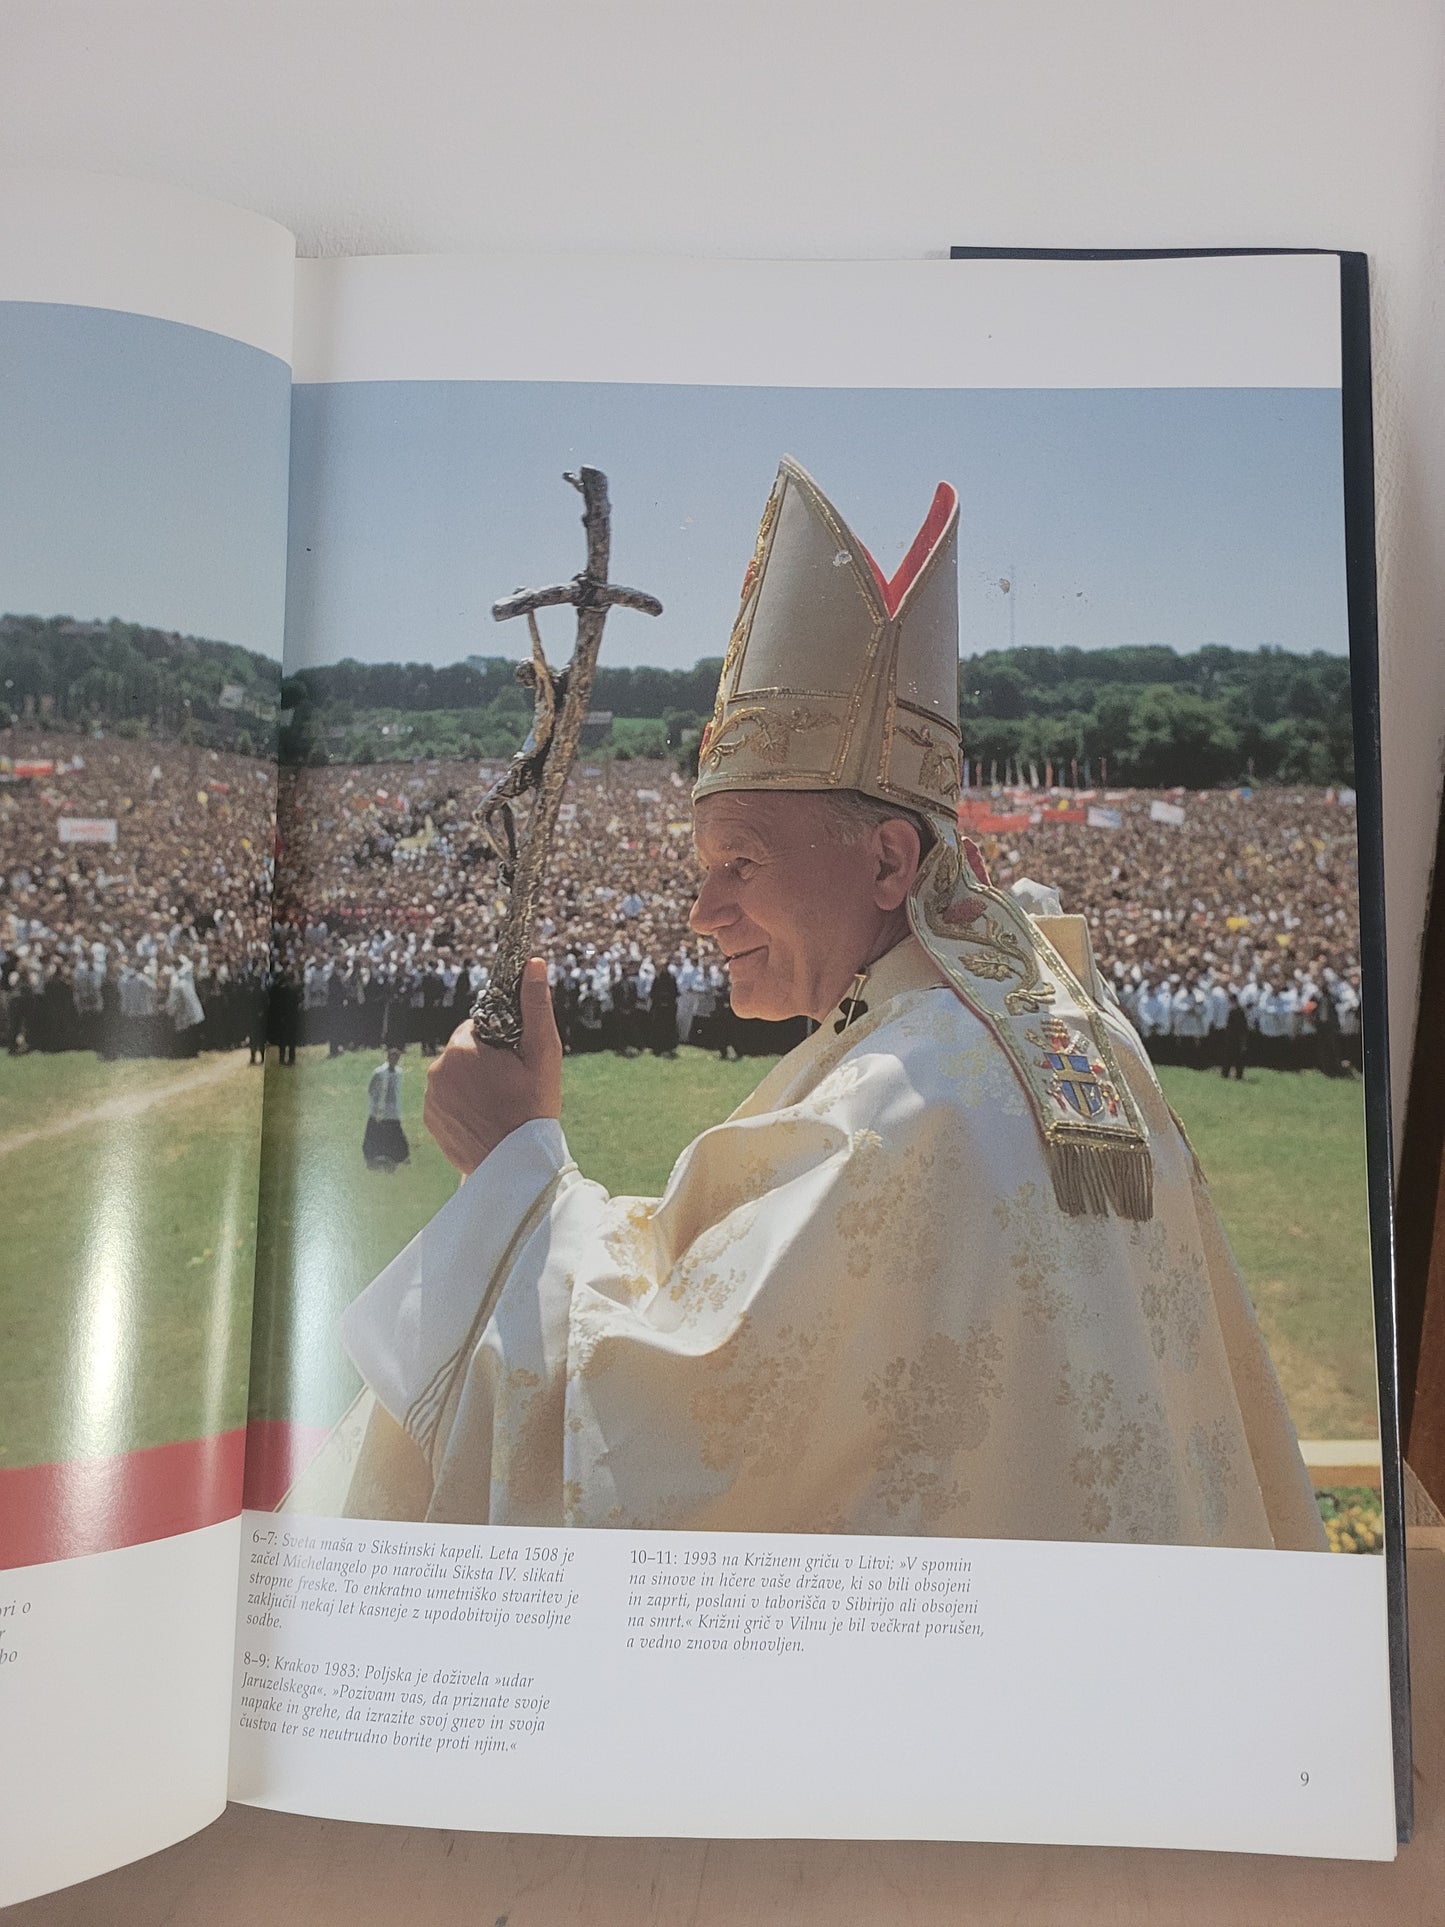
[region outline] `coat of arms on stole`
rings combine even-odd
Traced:
[[[1057,1017],[1045,1018],[1040,1031],[1028,1031],[1028,1040],[1041,1051],[1039,1066],[1054,1073],[1045,1088],[1061,1109],[1085,1119],[1118,1115],[1120,1106],[1117,1088],[1108,1078],[1105,1064],[1095,1055],[1088,1042]]]

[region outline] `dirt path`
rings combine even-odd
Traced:
[[[0,1136],[0,1156],[87,1127],[121,1122],[142,1114],[156,1106],[233,1077],[248,1066],[238,1052],[230,1052],[164,1084],[112,1098],[90,1108],[70,1112],[40,1126]]]

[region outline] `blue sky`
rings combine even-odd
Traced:
[[[198,328],[106,310],[13,301],[0,308],[0,611],[104,619],[112,616],[226,641],[280,656],[284,618],[289,369],[274,356]]]
[[[609,472],[614,506],[614,576],[657,593],[666,609],[657,621],[620,611],[608,625],[607,660],[680,666],[723,650],[757,522],[781,453],[801,459],[886,567],[903,555],[941,478],[960,489],[960,587],[964,653],[1017,644],[1153,643],[1346,650],[1338,398],[1336,390],[851,391],[546,383],[363,383],[290,389],[276,358],[196,328],[101,310],[8,302],[0,319],[0,611],[124,618],[277,652],[284,618],[288,664],[522,653],[520,639],[490,621],[491,602],[517,585],[569,576],[582,559],[577,497],[559,480],[563,469],[589,460]],[[288,397],[291,411],[289,546],[284,571]],[[570,619],[554,616],[549,632],[557,655],[568,648]]]
[[[1151,643],[1347,650],[1337,390],[852,391],[577,384],[393,382],[298,387],[294,395],[287,666],[355,658],[448,661],[471,654],[520,654],[520,642],[490,621],[490,603],[515,587],[569,576],[582,561],[576,497],[559,476],[583,460],[609,473],[614,513],[613,577],[659,595],[664,616],[614,615],[603,647],[611,663],[682,666],[723,651],[759,516],[782,452],[801,460],[886,567],[905,553],[940,478],[959,487],[962,645],[965,654],[1009,644],[1011,611],[999,580],[1014,582],[1013,639],[1020,645]],[[571,619],[554,616],[550,635],[563,655]]]

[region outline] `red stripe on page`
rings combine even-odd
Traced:
[[[88,1555],[152,1541],[207,1527],[240,1513],[245,1451],[245,1429],[239,1428],[219,1435],[148,1448],[109,1457],[0,1469],[0,1570]]]
[[[270,1419],[252,1419],[247,1429],[245,1473],[245,1506],[264,1511],[274,1510],[329,1436],[329,1428]]]

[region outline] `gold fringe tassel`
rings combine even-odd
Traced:
[[[1061,1210],[1068,1215],[1107,1215],[1111,1208],[1119,1217],[1142,1223],[1153,1217],[1153,1166],[1147,1143],[1120,1144],[1057,1136],[1049,1141],[1048,1155],[1055,1196]]]

